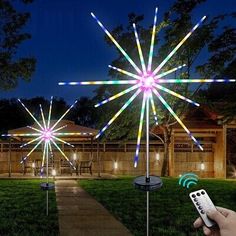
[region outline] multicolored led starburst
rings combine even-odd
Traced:
[[[163,91],[178,98],[197,106],[199,106],[199,104],[186,97],[163,86],[162,84],[194,83],[228,82],[235,82],[235,80],[219,79],[167,79],[163,78],[187,65],[184,64],[162,73],[159,72],[169,60],[206,18],[206,16],[202,17],[201,19],[191,30],[175,47],[159,65],[154,69],[152,69],[152,64],[156,31],[157,17],[158,8],[156,7],[152,32],[150,49],[149,53],[147,66],[146,66],[135,23],[133,24],[134,32],[142,69],[140,69],[120,45],[94,14],[95,13],[91,13],[92,17],[96,20],[98,24],[133,67],[137,73],[133,73],[120,68],[109,65],[110,68],[119,72],[132,78],[131,80],[100,81],[70,82],[59,82],[59,85],[132,85],[132,86],[113,96],[95,105],[95,107],[98,107],[120,97],[125,94],[135,91],[131,97],[127,101],[120,109],[100,131],[97,135],[96,138],[100,137],[101,135],[118,117],[133,101],[141,92],[143,95],[137,141],[134,163],[135,168],[137,165],[143,126],[145,109],[151,104],[152,109],[156,124],[158,124],[157,114],[153,97],[154,94],[182,127],[198,147],[203,150],[201,145],[191,133],[174,111],[159,92]]]
[[[42,121],[37,120],[33,114],[29,110],[19,98],[18,100],[35,122],[36,127],[32,126],[26,126],[30,129],[34,131],[34,133],[20,133],[8,134],[4,134],[1,136],[14,137],[32,137],[32,140],[20,146],[22,148],[30,144],[36,143],[35,145],[22,160],[21,163],[23,163],[39,146],[41,143],[43,146],[43,155],[42,160],[41,171],[42,173],[45,162],[45,157],[50,156],[47,154],[52,153],[53,147],[55,147],[68,162],[74,168],[73,164],[62,150],[58,145],[57,142],[68,145],[74,147],[73,145],[67,142],[60,138],[64,136],[71,136],[84,135],[84,133],[76,133],[58,132],[63,130],[68,125],[58,126],[61,121],[66,115],[74,106],[77,102],[77,101],[66,110],[66,111],[55,123],[51,122],[52,105],[53,97],[51,97],[49,110],[47,120],[46,120],[41,104],[40,109]]]

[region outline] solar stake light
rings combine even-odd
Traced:
[[[66,127],[66,125],[60,126],[59,125],[61,121],[74,106],[77,102],[76,100],[54,124],[51,121],[52,105],[53,97],[51,97],[49,110],[47,120],[45,116],[41,104],[40,109],[42,121],[40,122],[36,118],[29,110],[21,100],[17,99],[27,112],[32,118],[37,126],[37,128],[33,126],[26,126],[34,132],[32,133],[25,133],[5,134],[1,136],[8,137],[23,137],[32,138],[31,140],[24,144],[20,146],[22,148],[27,146],[30,144],[36,143],[26,156],[22,159],[21,163],[27,160],[34,151],[42,144],[43,146],[43,154],[41,168],[41,179],[43,172],[44,166],[46,163],[46,182],[40,185],[42,190],[46,190],[46,215],[48,215],[48,190],[54,189],[54,184],[49,182],[49,170],[48,172],[49,153],[53,154],[53,147],[60,152],[60,153],[68,162],[73,169],[76,169],[73,164],[57,143],[65,144],[71,147],[75,147],[61,138],[70,135],[76,136],[79,135],[84,135],[86,134],[77,132],[72,133],[62,132]],[[56,176],[56,171],[52,169],[52,176]],[[35,163],[33,162],[31,167],[36,168]]]
[[[161,70],[177,51],[200,25],[207,18],[204,15],[195,26],[190,31],[174,48],[156,68],[152,68],[152,64],[156,31],[157,17],[158,7],[155,11],[150,48],[147,62],[147,66],[145,62],[135,22],[133,25],[134,31],[134,35],[136,42],[141,65],[140,69],[130,57],[97,17],[92,12],[91,14],[98,24],[134,69],[135,73],[110,65],[108,67],[112,69],[131,78],[132,79],[126,80],[92,81],[87,81],[59,82],[58,85],[70,85],[74,86],[79,85],[128,85],[128,88],[106,99],[95,105],[96,108],[129,93],[133,94],[118,111],[99,132],[95,138],[99,138],[121,114],[139,95],[142,95],[142,103],[141,107],[136,149],[134,160],[134,167],[137,167],[142,133],[145,113],[146,113],[146,176],[137,177],[134,182],[135,187],[136,187],[147,192],[147,235],[149,235],[149,191],[155,190],[161,188],[162,182],[160,178],[156,176],[150,176],[149,165],[149,116],[150,104],[156,125],[158,123],[157,114],[154,99],[155,96],[164,106],[176,120],[201,151],[203,148],[197,139],[192,134],[163,97],[160,92],[164,92],[178,98],[195,106],[200,106],[200,104],[174,91],[169,89],[164,86],[166,84],[202,83],[220,82],[235,82],[235,79],[184,79],[180,78],[176,79],[167,79],[166,76],[179,70],[186,66],[185,63],[162,73]]]

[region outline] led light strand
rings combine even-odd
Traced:
[[[153,75],[156,75],[160,70],[169,60],[176,52],[184,43],[191,35],[200,25],[206,18],[206,16],[204,16],[192,29],[180,42],[169,54],[162,62],[153,72]]]
[[[141,70],[140,70],[134,62],[124,50],[114,38],[110,33],[103,25],[94,14],[94,13],[91,12],[92,17],[96,20],[98,24],[103,30],[111,40],[121,52],[134,68],[139,74],[142,74]]]
[[[42,130],[44,128],[42,126],[34,116],[23,103],[19,98],[18,100],[28,113],[39,126]]]
[[[75,146],[57,137],[53,135],[52,134],[52,138],[58,140],[56,141],[60,141],[60,142],[65,144],[74,148]]]
[[[203,151],[203,149],[201,145],[200,144],[191,133],[183,123],[172,109],[164,99],[159,93],[156,89],[153,89],[153,91],[155,94],[159,99],[162,103],[173,116],[178,122],[186,132],[199,148]]]
[[[63,125],[65,126],[62,126],[58,128],[53,130],[52,133],[53,134],[57,133],[56,132],[61,130],[67,127],[67,125]]]
[[[142,79],[142,77],[140,76],[127,71],[120,68],[114,67],[116,66],[108,65],[108,67],[119,72],[129,76],[138,80]]]
[[[137,84],[137,80],[117,80],[113,81],[91,81],[75,82],[59,82],[58,85],[74,85],[72,86],[81,85],[112,85],[129,84]]]
[[[48,122],[47,127],[49,130],[50,125],[51,117],[52,108],[53,96],[51,96],[50,103],[49,111],[48,118]]]
[[[160,85],[156,84],[154,86],[159,89],[168,93],[180,99],[185,100],[185,101],[190,103],[196,106],[200,106],[200,104],[193,101],[187,98],[186,97],[179,94],[175,92]]]
[[[31,126],[27,126],[27,128],[29,128],[40,133],[43,133],[43,131]]]
[[[24,133],[21,133],[17,134],[3,134],[0,136],[5,137],[22,137],[27,136],[25,137],[31,136],[29,137],[34,136],[39,136],[42,134],[36,133],[30,133],[22,134]]]
[[[212,83],[214,82],[219,83],[226,82],[224,83],[232,82],[236,82],[236,80],[234,79],[158,79],[157,83]]]
[[[155,106],[153,96],[151,92],[150,95],[150,100],[151,104],[154,117],[155,123],[157,126],[158,124],[158,120]]]
[[[45,131],[46,128],[46,124],[44,115],[43,110],[41,104],[39,105],[42,119],[44,128]]]
[[[54,140],[52,140],[52,142],[54,145],[64,157],[69,163],[73,168],[74,169],[76,169],[73,164],[68,158],[58,145],[56,144]]]
[[[41,140],[41,136],[39,137],[38,137],[26,143],[21,145],[20,148],[24,147],[39,140],[40,138]]]
[[[144,116],[146,103],[147,95],[146,93],[143,93],[143,99],[141,109],[139,125],[137,140],[136,149],[134,160],[134,167],[136,168],[137,166],[139,153],[140,147],[141,138],[142,134],[142,131]]]
[[[24,161],[28,158],[35,149],[41,144],[43,140],[41,139],[31,150],[24,158]],[[21,162],[22,164],[22,161]]]
[[[152,34],[151,42],[150,47],[148,62],[148,72],[151,72],[152,63],[153,55],[154,45],[156,30],[157,16],[158,8],[156,7],[155,11],[154,20]]]
[[[131,87],[125,90],[124,90],[121,92],[107,99],[106,99],[99,103],[94,106],[97,107],[98,107],[107,103],[124,95],[125,94],[126,94],[134,90],[135,88],[136,90],[139,86],[140,85],[135,85]]]
[[[144,76],[145,75],[147,74],[146,67],[143,56],[142,50],[140,44],[140,42],[136,27],[135,23],[133,23],[133,25],[135,36],[137,46],[139,55],[142,68],[143,72]]]
[[[46,147],[47,143],[44,143],[43,155],[41,167],[41,172],[42,174],[43,170],[45,160],[46,150],[47,148]]]
[[[60,118],[61,119],[58,119],[56,123],[51,127],[51,130],[53,130],[57,125],[67,114],[75,105],[77,103],[77,99],[69,108]]]
[[[112,118],[107,124],[107,125],[103,127],[95,137],[96,138],[100,137],[103,132],[109,127],[122,112],[127,108],[138,95],[141,91],[141,89],[138,89],[132,96],[121,108]]]
[[[180,69],[181,69],[186,66],[186,64],[182,64],[184,65],[179,66],[167,71],[162,73],[155,76],[154,79],[158,79],[163,77],[176,71]]]
[[[71,136],[84,135],[84,133],[78,132],[72,133],[62,132],[60,133],[53,133],[54,135],[59,136]]]

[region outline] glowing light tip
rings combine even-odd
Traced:
[[[97,18],[96,17],[92,11],[91,13],[90,13],[93,18]]]
[[[59,82],[58,85],[66,85],[66,83],[64,82]]]

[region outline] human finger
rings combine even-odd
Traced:
[[[226,208],[220,207],[217,206],[216,209],[222,214],[226,217],[232,212],[232,211]]]
[[[210,236],[212,233],[210,229],[204,225],[203,227],[203,231],[206,236]]]
[[[197,218],[193,224],[194,226],[194,228],[198,228],[204,225],[203,221],[200,217],[198,218]]]
[[[225,219],[225,217],[220,211],[216,210],[211,210],[207,212],[207,216],[211,219],[215,221],[219,226],[220,228],[223,223]]]

